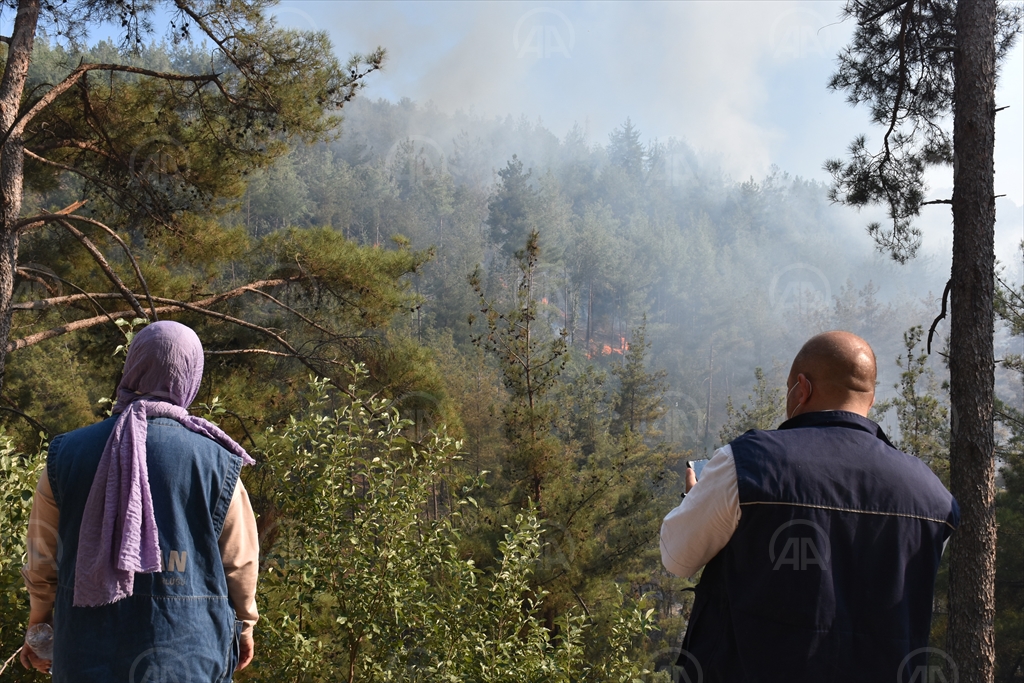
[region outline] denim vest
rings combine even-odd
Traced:
[[[935,579],[944,544],[959,522],[959,509],[953,497],[923,462],[894,448],[876,423],[850,412],[825,411],[796,416],[773,431],[751,430],[731,443],[737,473],[741,519],[729,543],[704,567],[678,665],[693,683],[743,682],[834,683],[911,681],[917,669],[925,664],[929,635]]]
[[[54,683],[152,683],[158,682],[203,683],[230,681],[237,661],[240,626],[230,602],[218,542],[242,463],[240,459],[207,438],[191,432],[170,418],[149,419],[146,445],[149,476],[164,572],[135,575],[133,596],[99,607],[73,607],[73,597],[80,525],[89,492],[103,449],[116,421],[111,419],[55,437],[50,446],[47,463],[49,479],[59,511],[58,585],[54,610],[54,653],[52,667]]]

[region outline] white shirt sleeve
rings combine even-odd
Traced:
[[[731,446],[727,445],[717,451],[703,469],[701,478],[679,505],[666,516],[661,527],[660,544],[663,564],[668,571],[678,576],[688,577],[694,574],[725,547],[738,525],[741,517],[736,470]]]

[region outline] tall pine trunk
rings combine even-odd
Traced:
[[[22,206],[24,147],[21,135],[8,135],[17,120],[23,92],[28,73],[40,9],[39,0],[20,0],[7,50],[7,57],[0,83],[0,134],[3,140],[0,150],[0,388],[3,384],[7,345],[9,340],[11,324],[11,304],[17,259],[19,237],[16,225]]]
[[[949,619],[946,648],[959,671],[960,683],[992,683],[994,675],[994,587],[996,550],[993,411],[994,381],[993,326],[995,201],[994,197],[995,37],[997,0],[959,0],[955,22],[954,93],[954,185],[952,205],[954,227],[950,321],[950,372],[952,416],[952,434],[950,451],[951,489],[961,508],[962,522],[951,543],[949,587]]]

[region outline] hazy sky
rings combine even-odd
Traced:
[[[761,176],[773,162],[794,175],[824,179],[822,160],[843,154],[853,135],[870,131],[865,110],[848,106],[843,96],[825,89],[837,52],[852,32],[852,21],[840,21],[841,2],[556,2],[345,2],[286,0],[275,11],[283,25],[328,30],[340,56],[382,45],[390,52],[385,72],[374,75],[364,95],[395,100],[402,97],[434,102],[442,110],[466,109],[486,114],[538,117],[559,136],[577,122],[586,126],[593,141],[604,142],[612,129],[630,116],[647,139],[676,137],[720,158],[722,165],[738,177]],[[1012,107],[998,115],[997,190],[1024,205],[1024,60],[1019,46],[1004,68],[997,100]]]

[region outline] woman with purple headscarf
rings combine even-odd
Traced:
[[[203,369],[203,350],[193,330],[172,320],[151,323],[134,337],[129,349],[112,416],[103,422],[54,437],[35,495],[28,536],[28,563],[22,571],[31,599],[30,625],[52,622],[54,633],[52,661],[40,658],[27,643],[21,652],[23,665],[51,672],[56,683],[161,680],[226,681],[252,660],[258,552],[255,518],[239,475],[242,465],[253,463],[246,451],[215,425],[186,412],[199,390]]]

